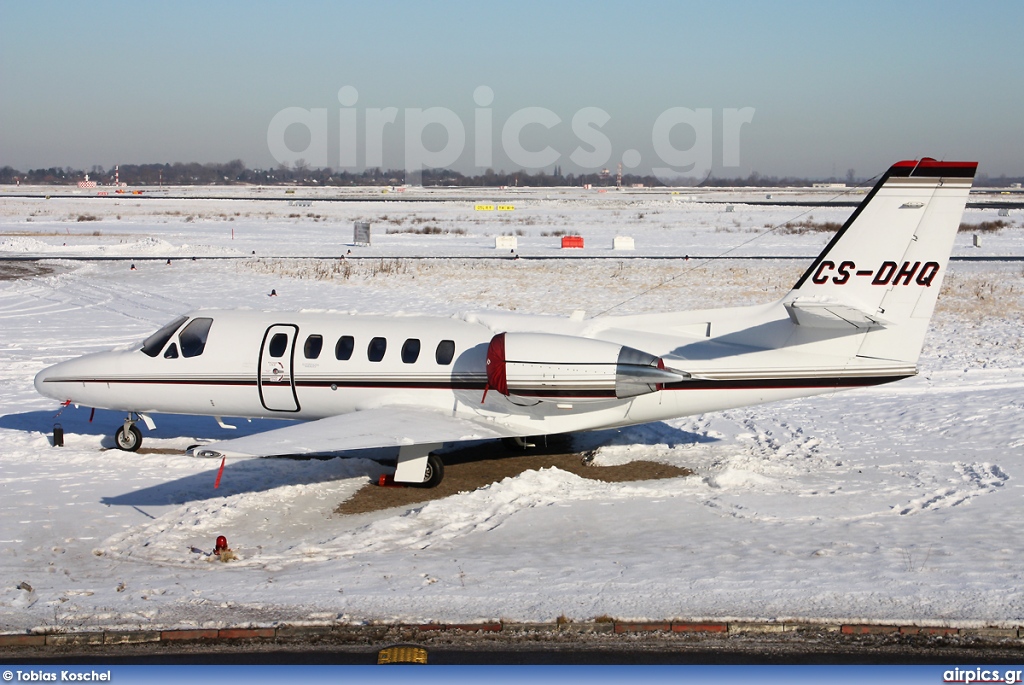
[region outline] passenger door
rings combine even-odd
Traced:
[[[277,324],[268,328],[261,345],[258,375],[258,388],[262,405],[270,411],[299,412],[299,404],[295,390],[294,365],[295,342],[299,328],[295,325]]]

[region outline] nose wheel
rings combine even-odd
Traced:
[[[117,429],[114,436],[115,443],[118,448],[125,451],[135,452],[139,449],[142,443],[142,436],[140,430],[136,427],[135,422],[130,416],[122,426]]]

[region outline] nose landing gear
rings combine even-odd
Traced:
[[[135,424],[139,417],[135,413],[131,413],[125,420],[124,424],[118,428],[114,435],[115,445],[121,450],[133,452],[137,451],[140,447],[142,443],[142,436],[140,431]]]

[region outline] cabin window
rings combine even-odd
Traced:
[[[353,336],[342,336],[337,342],[335,350],[335,355],[337,360],[348,360],[351,358],[354,348],[354,340]]]
[[[407,339],[402,347],[401,356],[403,362],[409,364],[415,363],[417,360],[420,352],[421,344],[419,339]]]
[[[370,342],[368,346],[367,353],[370,362],[380,362],[383,358],[385,354],[387,346],[387,340],[383,337],[374,337]]]
[[[179,355],[176,343],[171,343],[168,347],[163,356],[168,359],[178,358]]]
[[[156,357],[164,347],[174,333],[188,318],[184,316],[180,316],[170,323],[164,326],[144,340],[141,351],[151,357]]]
[[[323,344],[323,337],[320,335],[311,335],[307,337],[304,346],[304,355],[306,359],[317,359],[321,352]]]
[[[213,318],[196,318],[191,321],[182,331],[179,335],[179,341],[182,356],[187,358],[194,357],[201,355],[204,351],[210,329],[213,322]]]
[[[280,358],[285,354],[288,344],[288,335],[284,333],[276,333],[271,339],[269,346],[269,353],[271,357]]]
[[[448,340],[442,340],[436,348],[435,357],[437,364],[442,365],[448,365],[453,361],[455,350],[455,345],[454,341]]]

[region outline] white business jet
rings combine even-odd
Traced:
[[[142,442],[137,420],[153,428],[151,414],[166,413],[236,417],[300,419],[303,423],[193,448],[195,456],[269,456],[399,447],[396,482],[433,486],[443,478],[443,462],[432,452],[445,443],[542,435],[618,427],[895,381],[917,374],[917,362],[978,163],[924,160],[895,163],[884,175],[787,295],[777,302],[755,306],[643,315],[557,318],[496,313],[467,315],[457,318],[201,310],[177,318],[131,350],[91,354],[52,366],[37,374],[34,385],[41,394],[78,405],[124,411],[127,417],[114,436],[120,449],[136,450]]]

